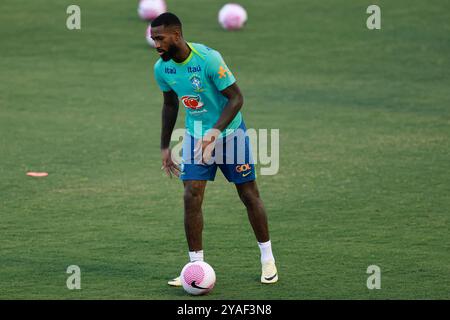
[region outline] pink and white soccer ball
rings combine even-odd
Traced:
[[[155,43],[153,39],[151,37],[151,25],[149,24],[146,30],[146,38],[147,42],[151,47],[155,48]]]
[[[205,294],[211,291],[215,285],[216,277],[214,269],[207,263],[202,261],[196,261],[188,263],[184,266],[181,272],[181,279],[182,285],[185,291],[192,295],[200,295]]]
[[[247,13],[245,9],[241,5],[233,3],[230,3],[223,6],[219,12],[218,20],[220,24],[224,29],[229,30],[234,30],[241,29],[245,24],[247,20]]]
[[[152,20],[159,16],[161,14],[167,11],[166,1],[162,0],[140,0],[138,8],[138,13],[140,18],[144,20]]]

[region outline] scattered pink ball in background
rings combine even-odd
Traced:
[[[161,14],[167,11],[167,6],[165,1],[163,0],[140,0],[138,8],[138,13],[140,18],[144,20],[152,20],[159,16]]]
[[[234,30],[241,29],[245,24],[247,20],[247,13],[245,9],[241,5],[233,3],[230,3],[223,6],[219,12],[218,19],[220,24],[224,29],[229,30]]]
[[[151,25],[148,25],[148,26],[146,30],[146,38],[147,42],[151,47],[155,48],[155,43],[153,39],[151,37]]]

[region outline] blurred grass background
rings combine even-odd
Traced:
[[[244,210],[233,187],[219,173],[215,182],[208,185],[204,206],[204,246],[206,260],[215,268],[218,280],[213,293],[200,299],[450,299],[450,238],[449,234],[450,177],[450,76],[450,3],[442,1],[311,1],[240,1],[248,11],[249,22],[243,31],[226,33],[217,25],[217,12],[226,1],[195,1],[167,0],[168,8],[182,18],[186,40],[205,44],[221,52],[246,97],[243,112],[248,127],[280,129],[280,173],[257,178],[268,211],[272,240],[281,280],[274,286],[263,286],[258,282],[260,269],[258,249]],[[184,238],[181,183],[161,175],[159,147],[161,96],[153,78],[153,65],[158,56],[145,43],[146,23],[137,19],[137,1],[76,0],[82,14],[81,31],[66,30],[66,7],[74,2],[63,0],[2,0],[0,10],[0,299],[186,299],[185,291],[168,287],[166,281],[176,275],[187,261],[187,246]],[[371,31],[366,28],[366,8],[375,2],[382,10],[382,30]],[[78,264],[82,273],[82,291],[69,291],[66,287],[66,267]],[[366,268],[374,263],[382,269],[382,290],[368,290]],[[48,178],[35,179],[25,176],[26,171],[49,171]],[[176,127],[183,127],[182,110]]]

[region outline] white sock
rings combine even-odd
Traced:
[[[262,243],[257,242],[261,252],[261,262],[262,264],[266,263],[270,261],[275,261],[272,251],[271,242],[269,239],[269,241]]]
[[[204,255],[203,250],[199,250],[201,251],[189,251],[189,254],[190,262],[199,261],[204,261]]]

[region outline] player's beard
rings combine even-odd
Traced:
[[[164,61],[168,61],[174,57],[179,50],[178,47],[172,44],[173,45],[170,45],[168,50],[161,55],[161,59]]]

